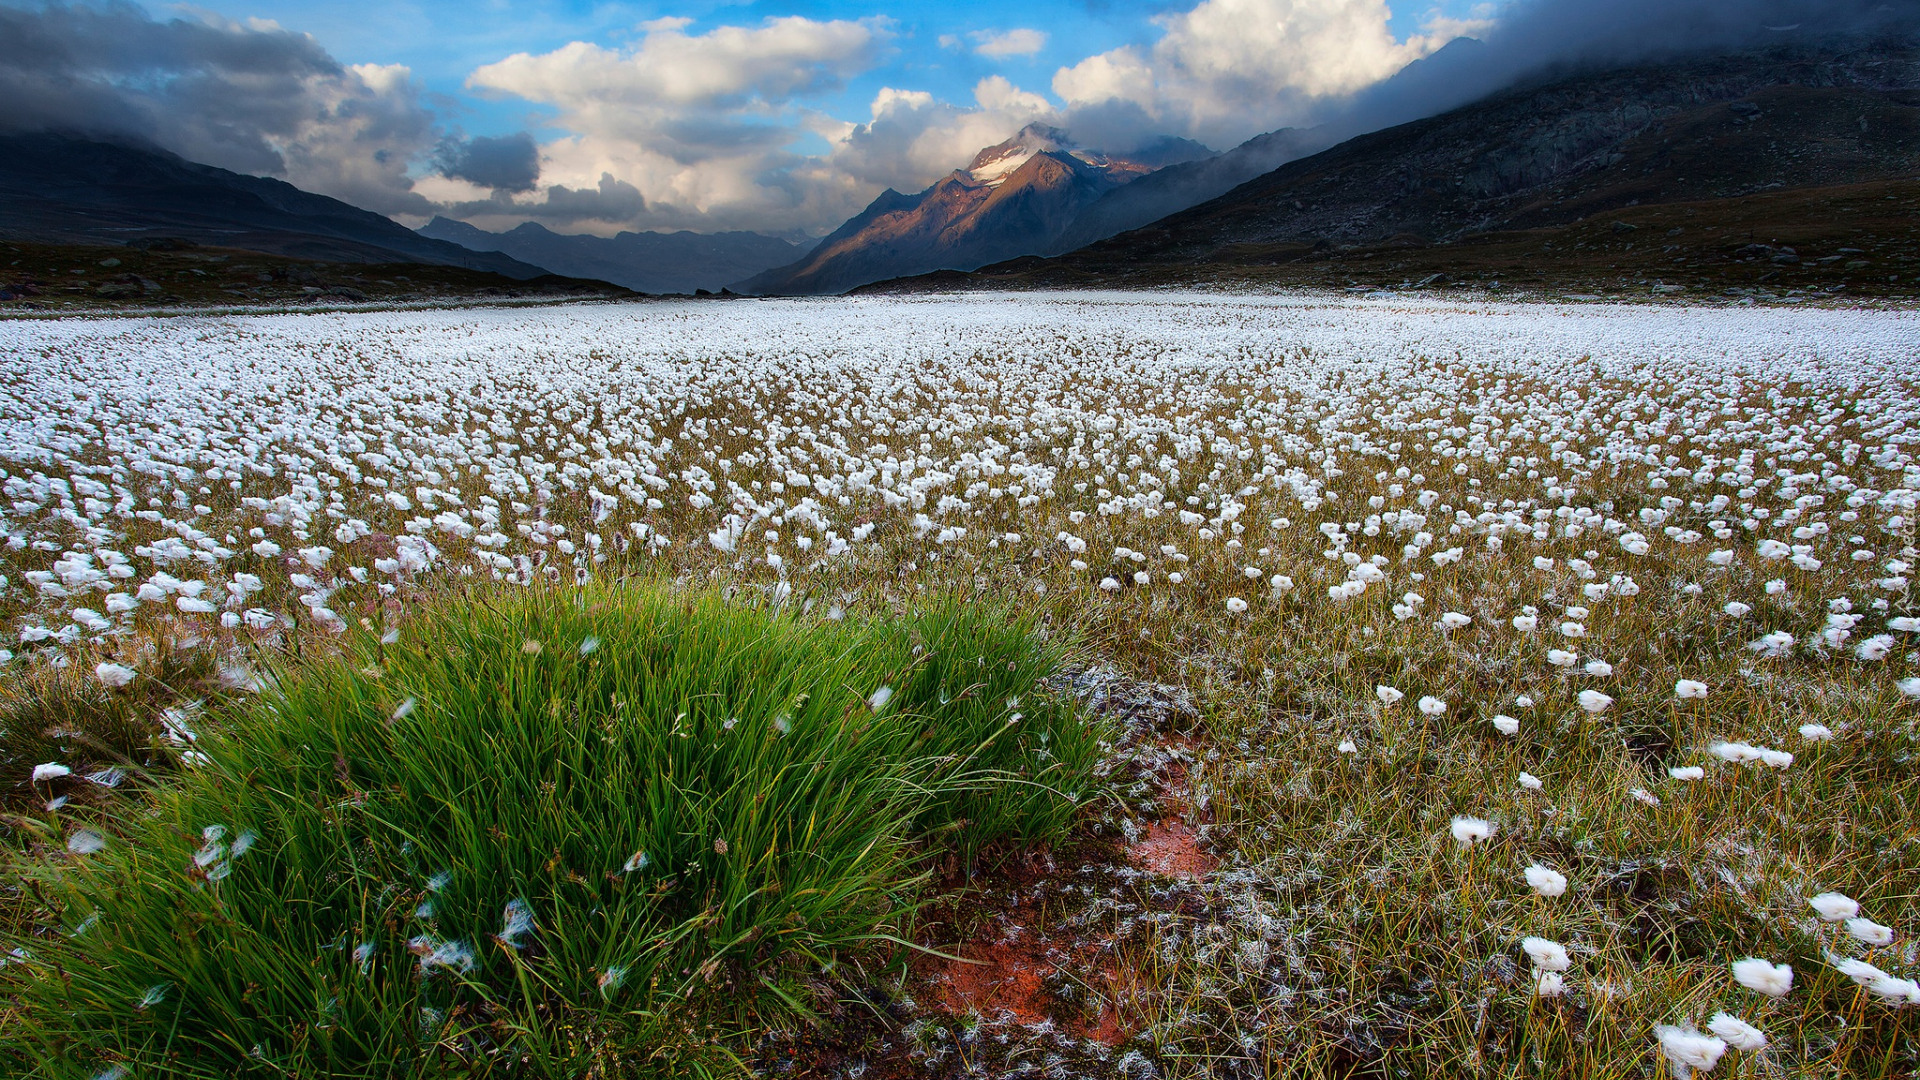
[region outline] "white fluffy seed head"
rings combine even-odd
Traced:
[[[1793,971],[1788,964],[1774,964],[1761,958],[1748,958],[1733,962],[1731,966],[1733,977],[1741,986],[1770,997],[1783,998],[1790,992],[1793,980]]]
[[[1564,895],[1568,887],[1568,879],[1561,873],[1543,865],[1536,863],[1527,867],[1524,872],[1525,879],[1535,893],[1543,897],[1558,897]]]
[[[1703,1034],[1696,1030],[1672,1025],[1658,1025],[1655,1029],[1656,1038],[1662,1051],[1669,1061],[1677,1080],[1682,1080],[1691,1075],[1691,1070],[1711,1071],[1726,1051],[1728,1045],[1720,1038]]]
[[[1757,1028],[1742,1020],[1723,1012],[1715,1015],[1708,1023],[1708,1030],[1721,1039],[1732,1049],[1750,1053],[1764,1049],[1768,1043],[1767,1036]]]
[[[1563,972],[1571,967],[1571,958],[1564,946],[1552,940],[1536,936],[1530,936],[1523,939],[1521,944],[1536,969],[1546,972]]]
[[[1450,832],[1454,839],[1462,845],[1469,847],[1489,839],[1497,829],[1496,824],[1486,819],[1468,816],[1457,816],[1450,822]]]
[[[1824,921],[1837,922],[1856,917],[1859,912],[1859,905],[1854,899],[1837,892],[1823,892],[1810,898],[1808,902]]]

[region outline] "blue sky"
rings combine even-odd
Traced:
[[[109,116],[187,157],[245,171],[266,172],[415,224],[438,212],[496,229],[533,219],[563,231],[743,228],[818,236],[889,188],[917,191],[1029,122],[1059,126],[1090,147],[1119,152],[1171,135],[1222,149],[1274,128],[1309,123],[1460,35],[1480,35],[1498,24],[1511,0],[1107,0],[870,5],[851,0],[787,3],[380,0],[317,4],[278,0],[222,0],[132,7],[107,0],[0,0],[0,15],[48,41],[25,64],[53,57],[44,87],[73,87],[34,105],[60,123],[76,110]]]

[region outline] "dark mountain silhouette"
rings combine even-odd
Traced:
[[[476,251],[497,251],[566,275],[604,280],[646,293],[692,293],[698,290],[717,291],[741,279],[793,261],[805,249],[785,240],[752,232],[694,233],[622,232],[611,238],[556,233],[532,221],[503,233],[488,232],[459,221],[437,217],[419,231],[422,236],[455,243]]]
[[[487,271],[522,280],[543,276],[547,270],[497,253],[482,253],[420,235],[385,217],[274,179],[244,175],[188,161],[166,151],[122,140],[109,141],[64,133],[0,135],[0,238],[43,244],[109,244],[163,238],[322,262],[363,264],[420,263]]]

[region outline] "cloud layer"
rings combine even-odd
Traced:
[[[1464,19],[1431,14],[1414,34],[1395,36],[1387,0],[1207,0],[1156,17],[1137,43],[1062,58],[1059,37],[1033,27],[987,27],[916,44],[914,29],[881,15],[844,18],[779,17],[695,31],[687,18],[656,19],[616,46],[584,39],[479,65],[465,79],[469,93],[545,111],[545,132],[466,137],[405,66],[341,63],[308,35],[260,20],[237,24],[208,15],[161,20],[122,0],[93,4],[0,2],[0,130],[64,129],[141,137],[197,161],[286,180],[411,222],[443,212],[495,229],[534,219],[565,229],[607,233],[621,228],[825,232],[887,188],[916,191],[1032,121],[1068,128],[1084,144],[1119,152],[1163,136],[1189,137],[1222,149],[1274,128],[1320,124],[1345,135],[1452,107],[1556,61],[1623,58],[1666,49],[1776,40],[1799,24],[1824,30],[1898,16],[1881,0],[1525,0],[1483,5]],[[945,60],[993,73],[972,82],[970,100],[943,99],[915,84],[914,72]],[[1474,50],[1440,50],[1462,34],[1485,40]],[[843,115],[854,86],[865,115]]]
[[[209,19],[156,21],[131,4],[115,3],[97,8],[51,4],[29,8],[0,8],[0,131],[57,129],[139,137],[200,162],[249,173],[280,176],[302,187],[385,213],[424,213],[431,205],[411,189],[409,167],[444,136],[406,67],[340,64],[310,37],[262,21],[240,24]]]

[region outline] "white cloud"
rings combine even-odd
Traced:
[[[1051,88],[1071,106],[1084,107],[1118,102],[1136,106],[1151,118],[1177,132],[1226,146],[1266,130],[1307,119],[1315,103],[1348,95],[1389,76],[1408,63],[1429,54],[1460,33],[1485,28],[1485,22],[1434,19],[1422,32],[1402,42],[1391,33],[1387,0],[1206,0],[1187,11],[1158,18],[1165,34],[1147,51],[1125,46],[1057,70]]]
[[[673,19],[653,21],[638,46],[617,51],[579,40],[540,56],[520,53],[475,70],[467,81],[470,88],[509,94],[573,111],[603,107],[714,105],[752,97],[775,104],[801,94],[828,89],[872,65],[889,35],[882,19],[817,21],[799,17],[778,17],[753,28],[724,26],[696,36],[685,33],[686,20]]]
[[[976,43],[974,50],[976,54],[991,58],[1001,58],[1033,55],[1045,48],[1050,35],[1042,31],[1028,28],[1017,28],[1006,30],[975,31],[968,36]]]
[[[892,33],[886,18],[823,21],[779,16],[752,26],[723,26],[692,35],[684,18],[643,23],[639,43],[620,50],[578,40],[546,54],[518,54],[474,70],[467,83],[476,90],[526,99],[558,110],[557,125],[574,133],[541,147],[541,175],[548,188],[535,196],[490,199],[484,213],[492,220],[531,216],[600,232],[619,228],[815,228],[848,215],[862,196],[852,183],[789,148],[809,130],[833,141],[855,125],[825,121],[802,106],[805,98],[842,87],[846,79],[869,69],[887,53]]]

